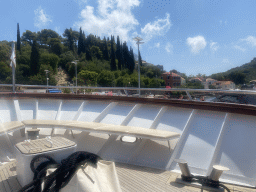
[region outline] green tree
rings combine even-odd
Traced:
[[[114,78],[114,74],[110,71],[103,70],[98,76],[97,79],[97,83],[101,86],[107,87],[111,87],[113,84]]]
[[[93,46],[90,48],[90,52],[92,56],[93,57],[98,59],[102,59],[103,55],[99,47],[97,46]]]
[[[39,71],[40,67],[39,58],[40,60],[39,48],[37,43],[36,40],[33,40],[33,42],[31,50],[30,65],[31,75],[36,75]]]
[[[236,84],[244,84],[245,82],[246,75],[240,72],[231,72],[228,76],[228,78]]]
[[[17,50],[20,51],[21,50],[20,47],[21,43],[20,45],[20,36],[19,23],[17,23]]]
[[[118,60],[118,70],[121,70],[122,65],[121,56],[121,48],[120,39],[118,35],[117,37],[116,52],[116,56]]]
[[[130,47],[129,57],[129,61],[130,65],[129,63],[129,69],[132,74],[135,67],[135,61],[133,51],[134,50]]]
[[[64,29],[66,30],[64,31],[63,36],[67,38],[66,43],[69,49],[69,50],[74,52],[74,44],[76,37],[74,31],[73,32],[72,28],[68,29]]]
[[[26,32],[24,32],[21,38],[21,41],[26,42],[28,42],[31,46],[34,39],[35,41],[37,37],[37,34],[34,32],[29,31],[31,30],[26,30]]]
[[[98,73],[91,71],[81,70],[78,74],[78,79],[83,82],[88,86],[92,86],[91,85],[95,86],[97,83],[97,81]]]
[[[81,27],[80,26],[80,30],[78,42],[78,55],[79,55],[83,52],[84,48],[84,42],[83,35]]]
[[[149,86],[151,88],[159,88],[161,85],[160,81],[158,79],[154,78],[152,79],[150,79]]]
[[[115,71],[117,69],[116,66],[116,60],[114,48],[114,36],[111,36],[111,64],[110,62],[111,71]]]
[[[59,57],[56,55],[52,53],[42,53],[40,59],[40,65],[47,64],[49,64],[53,70],[53,73],[56,74],[59,60]]]
[[[103,54],[103,59],[108,60],[109,60],[108,47],[107,42],[105,37],[104,36],[103,43],[103,52],[102,50]]]
[[[43,29],[37,33],[37,38],[39,41],[41,45],[46,45],[51,46],[47,43],[51,42],[48,40],[53,39],[58,39],[60,40],[59,34],[56,32],[50,29]]]
[[[0,61],[0,70],[1,68],[0,73],[0,81],[3,82],[5,81],[8,76],[11,76],[11,71],[12,71],[10,67],[5,63],[2,61]]]
[[[141,67],[142,65],[142,60],[141,55],[139,50],[138,62],[140,65]]]
[[[216,89],[216,87],[214,85],[210,84],[209,87],[209,89]]]
[[[63,67],[62,68],[67,70],[69,68],[66,68],[67,63],[70,63],[75,60],[75,57],[72,51],[68,51],[60,55],[59,66]]]
[[[49,38],[47,44],[50,46],[49,51],[49,52],[53,53],[59,56],[62,54],[63,50],[63,45],[61,43],[60,39],[56,38]]]
[[[9,42],[5,41],[1,41],[0,44],[0,61],[6,61],[8,63],[10,61],[11,45]]]

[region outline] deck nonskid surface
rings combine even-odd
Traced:
[[[176,178],[178,174],[158,169],[151,168],[132,165],[121,163],[116,163],[116,168],[120,183],[122,191],[125,192],[169,192],[167,191],[174,192],[191,192],[208,191],[188,186],[186,186],[175,182]],[[21,187],[17,179],[16,166],[16,160],[0,166],[0,192],[15,192],[22,188]],[[256,189],[245,188],[236,186],[232,186],[228,185],[231,191],[232,192],[255,192]]]

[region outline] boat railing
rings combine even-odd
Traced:
[[[256,91],[252,90],[233,90],[211,89],[199,89],[177,88],[147,88],[127,87],[102,87],[80,86],[64,86],[48,85],[50,86],[44,85],[30,85],[16,84],[15,87],[16,92],[31,93],[31,92],[36,93],[34,92],[43,93],[47,93],[49,89],[55,89],[62,90],[63,93],[86,94],[105,95],[115,96],[116,95],[138,97],[142,97],[164,99],[182,99],[204,101],[211,101],[216,102],[216,98],[222,95],[227,95],[231,94],[235,95],[251,95],[255,101],[256,106]],[[13,84],[0,84],[0,88],[1,92],[11,92]],[[138,94],[140,89],[140,95]]]

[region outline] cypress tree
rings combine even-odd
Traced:
[[[86,60],[92,60],[92,56],[91,56],[89,43],[90,41],[90,35],[88,36],[87,37],[84,41],[84,48],[86,55]]]
[[[20,47],[20,42],[21,44],[20,40],[20,36],[19,23],[17,23],[17,50],[20,51],[21,50]]]
[[[123,50],[123,46],[121,41],[120,46],[120,56],[121,66],[123,70],[124,68],[124,61]]]
[[[103,45],[103,52],[102,50],[103,54],[103,58],[108,61],[109,61],[109,59],[108,48],[106,39],[104,36],[103,42],[104,40]]]
[[[124,67],[129,69],[129,53],[128,48],[126,42],[123,43],[123,49],[122,47],[123,51],[123,57]]]
[[[83,43],[84,45],[83,40],[83,36],[81,27],[80,26],[80,30],[78,42],[78,55],[80,55],[82,51],[83,47]]]
[[[31,75],[36,75],[39,71],[40,67],[39,62],[40,56],[39,51],[39,47],[36,41],[36,39],[34,39],[33,42],[31,50],[30,65]]]
[[[117,70],[116,69],[116,63],[115,59],[116,59],[115,55],[114,46],[114,36],[112,37],[111,35],[111,64],[110,62],[111,71]]]
[[[84,54],[86,51],[85,49],[86,45],[85,47],[86,43],[86,39],[84,31],[83,30],[82,42],[83,46],[82,44],[82,50],[81,50]]]
[[[132,73],[135,67],[135,63],[133,50],[130,46],[130,60],[131,64],[130,65],[130,69],[131,73]]]
[[[138,63],[138,65],[139,63],[141,67],[142,65],[142,60],[141,55],[139,50]]]
[[[117,36],[116,52],[116,56],[118,60],[118,70],[121,70],[121,64],[122,66],[121,61],[121,56],[120,41],[119,36]]]

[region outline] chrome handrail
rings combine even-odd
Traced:
[[[85,89],[104,90],[132,90],[151,91],[158,91],[171,92],[175,91],[186,92],[198,92],[217,93],[229,93],[248,94],[256,94],[256,90],[232,90],[212,89],[197,89],[177,88],[143,88],[127,87],[98,87],[78,86],[54,86],[50,85],[52,86],[48,86],[48,88],[55,88],[62,89],[66,88],[73,89],[77,88],[80,89]],[[17,84],[14,86],[18,87],[33,88],[47,88],[47,86],[45,85],[29,85]],[[14,85],[10,84],[0,84],[0,87],[11,87]]]

